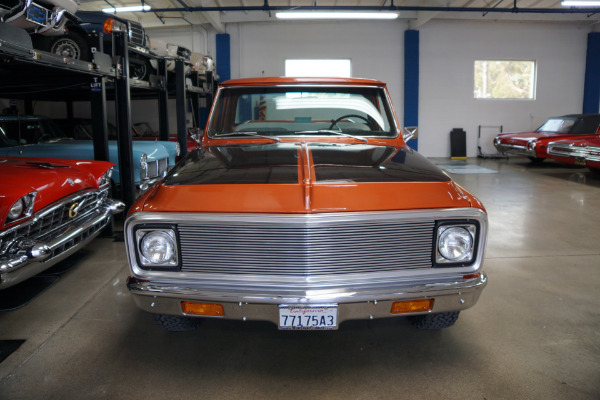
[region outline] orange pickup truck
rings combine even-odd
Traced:
[[[157,184],[132,206],[125,224],[126,246],[130,267],[128,287],[140,309],[153,313],[158,324],[168,330],[193,330],[203,318],[271,321],[281,330],[333,330],[346,320],[408,316],[417,328],[438,329],[453,325],[461,311],[475,305],[488,280],[482,268],[487,236],[487,214],[482,204],[434,165],[405,144],[416,129],[400,129],[384,82],[364,79],[308,78],[258,78],[227,81],[220,85],[199,147],[188,154]]]

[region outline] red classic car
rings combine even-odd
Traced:
[[[600,134],[600,114],[575,114],[558,117],[554,117],[550,118],[539,128],[533,132],[511,133],[500,134],[494,138],[494,145],[499,152],[527,156],[533,162],[540,162],[549,157],[547,151],[549,142],[565,139],[586,139],[598,138]]]
[[[75,252],[96,237],[109,222],[113,213],[121,212],[124,208],[123,203],[109,199],[108,194],[113,164],[108,162],[41,158],[22,158],[0,157],[0,220],[2,224],[0,231],[0,290],[10,287],[47,269]]]
[[[487,236],[487,214],[482,204],[441,170],[405,144],[414,131],[399,129],[385,84],[376,80],[323,78],[259,78],[228,81],[220,85],[200,146],[182,159],[165,178],[134,203],[125,224],[126,245],[130,266],[129,289],[139,307],[153,314],[159,325],[168,330],[192,330],[202,317],[270,321],[283,330],[332,330],[347,320],[408,316],[417,328],[438,329],[453,325],[461,311],[474,305],[488,280],[482,268]]]
[[[548,146],[548,154],[550,158],[565,164],[586,166],[593,172],[600,175],[600,138],[595,139],[577,140],[562,140],[554,142],[550,142]]]

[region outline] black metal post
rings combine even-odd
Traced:
[[[33,101],[30,99],[26,99],[24,103],[25,110],[25,114],[27,115],[31,115],[34,114],[34,110]]]
[[[131,132],[131,126],[129,72],[129,62],[127,37],[125,32],[114,32],[113,37],[115,46],[114,51],[119,60],[120,67],[120,71],[115,83],[115,88],[116,92],[115,101],[117,121],[118,135],[119,170],[120,174],[122,199],[126,207],[125,214],[132,205],[135,199],[135,190]]]
[[[93,77],[91,84],[91,104],[92,126],[94,153],[94,160],[109,161],[108,135],[107,115],[106,102],[106,78],[102,77]]]
[[[160,140],[165,141],[169,141],[169,129],[168,106],[168,73],[166,67],[166,60],[162,58],[157,59],[158,63],[158,72],[159,78],[162,82],[162,87],[159,93],[158,101],[159,129],[159,136]]]
[[[181,152],[181,156],[185,156],[187,153],[187,138],[186,115],[186,95],[184,61],[179,59],[175,63],[176,81],[176,98],[177,120],[177,136]]]

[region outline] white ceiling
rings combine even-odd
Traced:
[[[264,0],[81,0],[80,10],[96,11],[109,7],[118,7],[147,4],[158,12],[123,13],[122,17],[140,21],[147,28],[165,26],[211,24],[217,31],[224,32],[224,24],[228,23],[252,21],[276,21],[274,13],[279,8],[291,9],[300,7],[307,8],[371,8],[393,9],[400,12],[400,19],[409,20],[410,27],[416,29],[434,18],[535,21],[568,22],[579,21],[583,24],[598,24],[600,20],[600,8],[589,8],[585,10],[563,7],[560,0],[395,0]]]

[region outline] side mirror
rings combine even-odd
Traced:
[[[408,127],[404,127],[402,128],[402,132],[403,140],[406,142],[411,139],[413,139],[417,138],[418,134],[418,127],[416,126],[412,126]]]

